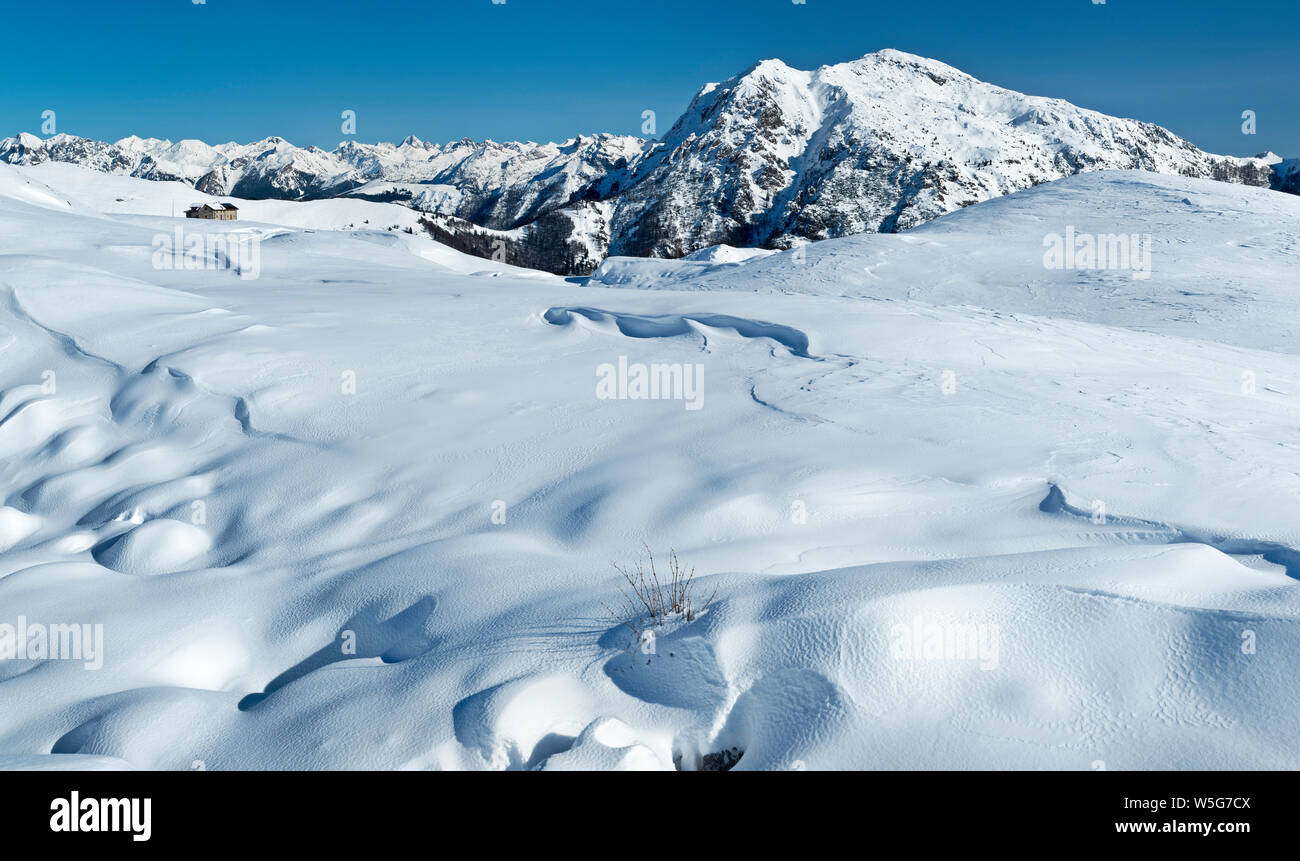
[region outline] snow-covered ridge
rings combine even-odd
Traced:
[[[1300,187],[1295,163],[1265,157],[1246,159],[1208,154],[1160,126],[1086,110],[1059,99],[1030,96],[984,82],[941,62],[887,49],[853,61],[804,72],[767,59],[726,82],[705,86],[661,141],[602,134],[557,143],[456,141],[440,146],[409,136],[399,144],[346,141],[331,152],[295,146],[277,136],[249,144],[128,138],[111,144],[61,134],[45,140],[26,133],[0,141],[0,161],[23,165],[62,160],[109,173],[185,182],[208,194],[255,198],[312,199],[347,195],[401,204],[429,214],[441,241],[481,254],[487,234],[506,247],[511,260],[565,274],[587,274],[608,254],[675,258],[712,246],[787,248],[801,240],[906,229],[965,206],[1081,172],[1106,169],[1136,169],[1295,191]],[[530,235],[559,236],[567,250],[557,256],[503,233],[535,223]]]

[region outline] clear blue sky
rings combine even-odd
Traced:
[[[778,57],[799,68],[813,68],[889,47],[938,58],[985,80],[1030,93],[1062,97],[1086,107],[1160,123],[1210,151],[1243,156],[1267,149],[1300,157],[1300,73],[1295,27],[1296,0],[1265,0],[1235,5],[1216,0],[973,0],[806,0],[622,0],[348,0],[77,0],[5,1],[0,17],[0,135],[40,131],[42,110],[55,109],[59,131],[112,141],[127,135],[245,142],[273,135],[330,149],[342,139],[340,113],[356,110],[358,141],[397,140],[409,134],[438,142],[461,138],[556,140],[599,131],[640,134],[642,110],[654,109],[663,134],[703,82],[724,80],[762,58]],[[1241,134],[1241,113],[1257,112],[1258,135]]]

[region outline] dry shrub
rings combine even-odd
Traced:
[[[670,550],[669,566],[664,579],[658,573],[654,557],[648,545],[643,544],[646,561],[638,560],[631,570],[616,563],[614,567],[626,580],[621,603],[617,608],[607,608],[615,620],[625,625],[640,639],[643,632],[675,619],[692,621],[708,608],[716,596],[716,589],[700,603],[695,594],[695,570],[682,567],[674,550]]]

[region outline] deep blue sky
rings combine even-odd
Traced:
[[[1013,0],[809,0],[802,6],[787,0],[510,0],[499,6],[488,0],[209,0],[201,6],[187,0],[5,0],[0,21],[0,135],[40,131],[42,110],[55,109],[59,131],[112,141],[127,135],[245,142],[276,134],[299,144],[337,145],[343,109],[358,112],[357,140],[398,140],[408,134],[439,142],[463,137],[551,140],[600,131],[640,134],[642,110],[656,110],[662,135],[704,82],[724,80],[762,58],[778,57],[799,68],[816,68],[888,46],[940,59],[985,80],[1030,93],[1061,97],[1091,109],[1158,122],[1210,151],[1243,156],[1267,149],[1300,157],[1300,69],[1294,26],[1296,0],[1263,0],[1235,5],[1212,0]],[[1240,114],[1249,108],[1258,114],[1258,135],[1242,135]]]

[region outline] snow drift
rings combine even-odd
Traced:
[[[183,222],[168,215],[177,187],[47,164],[0,168],[0,632],[102,625],[102,668],[64,659],[71,628],[36,655],[0,659],[0,766],[43,768],[727,768],[1296,768],[1300,714],[1293,678],[1300,639],[1295,279],[1300,200],[1263,189],[1140,172],[1092,172],[979,205],[903,233],[835,239],[776,254],[739,255],[723,249],[683,261],[615,259],[586,285],[466,257],[401,229],[402,206],[355,201],[249,203],[240,222]],[[610,617],[622,581],[610,563],[635,561],[643,541],[660,553],[673,546],[717,599],[698,619],[661,625],[646,644]],[[1151,236],[1151,274],[1044,267],[1044,236],[1066,230]],[[597,368],[619,362],[703,366],[703,409],[670,400],[597,398]],[[236,231],[262,248],[255,281],[221,267],[157,270],[152,244],[178,227],[201,234]]]

